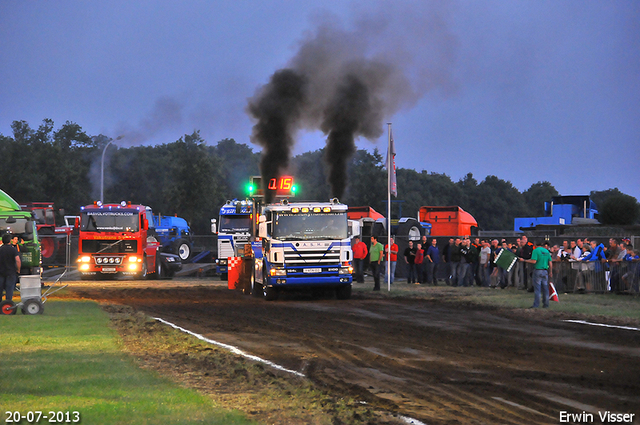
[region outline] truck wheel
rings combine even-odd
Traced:
[[[12,301],[8,301],[6,300],[1,302],[0,303],[0,312],[5,315],[12,315],[16,314],[17,308],[16,310],[15,305]]]
[[[21,308],[23,314],[28,315],[34,315],[43,313],[43,305],[40,300],[34,299],[26,300]]]
[[[263,290],[262,285],[255,281],[255,279],[253,279],[252,284],[252,295],[257,298],[259,298],[263,296]]]
[[[179,239],[175,241],[174,249],[174,253],[180,257],[183,262],[188,260],[191,256],[192,251],[191,246],[187,240],[183,239]]]
[[[278,295],[278,291],[276,288],[267,286],[263,286],[263,298],[267,301],[272,301],[277,299],[279,294]]]
[[[145,255],[143,258],[142,265],[142,269],[138,277],[140,280],[147,279],[149,275],[148,272],[147,258]]]
[[[350,285],[346,285],[348,286],[342,286],[337,288],[336,291],[336,295],[337,299],[342,300],[350,299],[352,291],[352,286]]]
[[[164,277],[163,269],[160,255],[156,255],[155,264],[155,272],[153,276],[151,277],[155,280],[159,279],[163,277]]]
[[[253,291],[255,278],[253,273],[250,269],[248,272],[248,277],[243,278],[243,287],[242,291],[243,295],[250,295]],[[247,272],[245,268],[245,277]]]

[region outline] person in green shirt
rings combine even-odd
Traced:
[[[373,274],[374,282],[374,286],[373,291],[380,291],[380,278],[379,274],[380,266],[383,256],[383,251],[384,249],[382,244],[378,242],[376,237],[372,235],[371,239],[370,256],[370,267]]]
[[[550,252],[540,243],[535,243],[536,246],[531,255],[531,259],[520,258],[519,261],[534,264],[533,278],[534,296],[534,302],[531,308],[538,308],[540,305],[540,299],[542,296],[543,304],[543,308],[549,308],[549,287],[548,285],[549,279],[552,275],[552,261]]]

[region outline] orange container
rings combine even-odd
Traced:
[[[239,283],[242,266],[242,257],[228,257],[228,288],[233,290],[237,289],[237,284]]]

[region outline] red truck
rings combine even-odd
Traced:
[[[83,279],[102,278],[113,278],[117,276],[129,276],[141,279],[150,277],[155,278],[170,277],[183,267],[177,255],[161,252],[161,245],[156,236],[153,224],[153,214],[151,208],[122,201],[120,204],[103,204],[99,202],[81,208],[78,255],[78,269]]]

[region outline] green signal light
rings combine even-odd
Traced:
[[[254,188],[253,184],[248,184],[247,186],[247,190],[249,193],[253,193],[254,192]]]
[[[295,193],[297,190],[297,188],[294,184],[291,189],[292,193]]]

